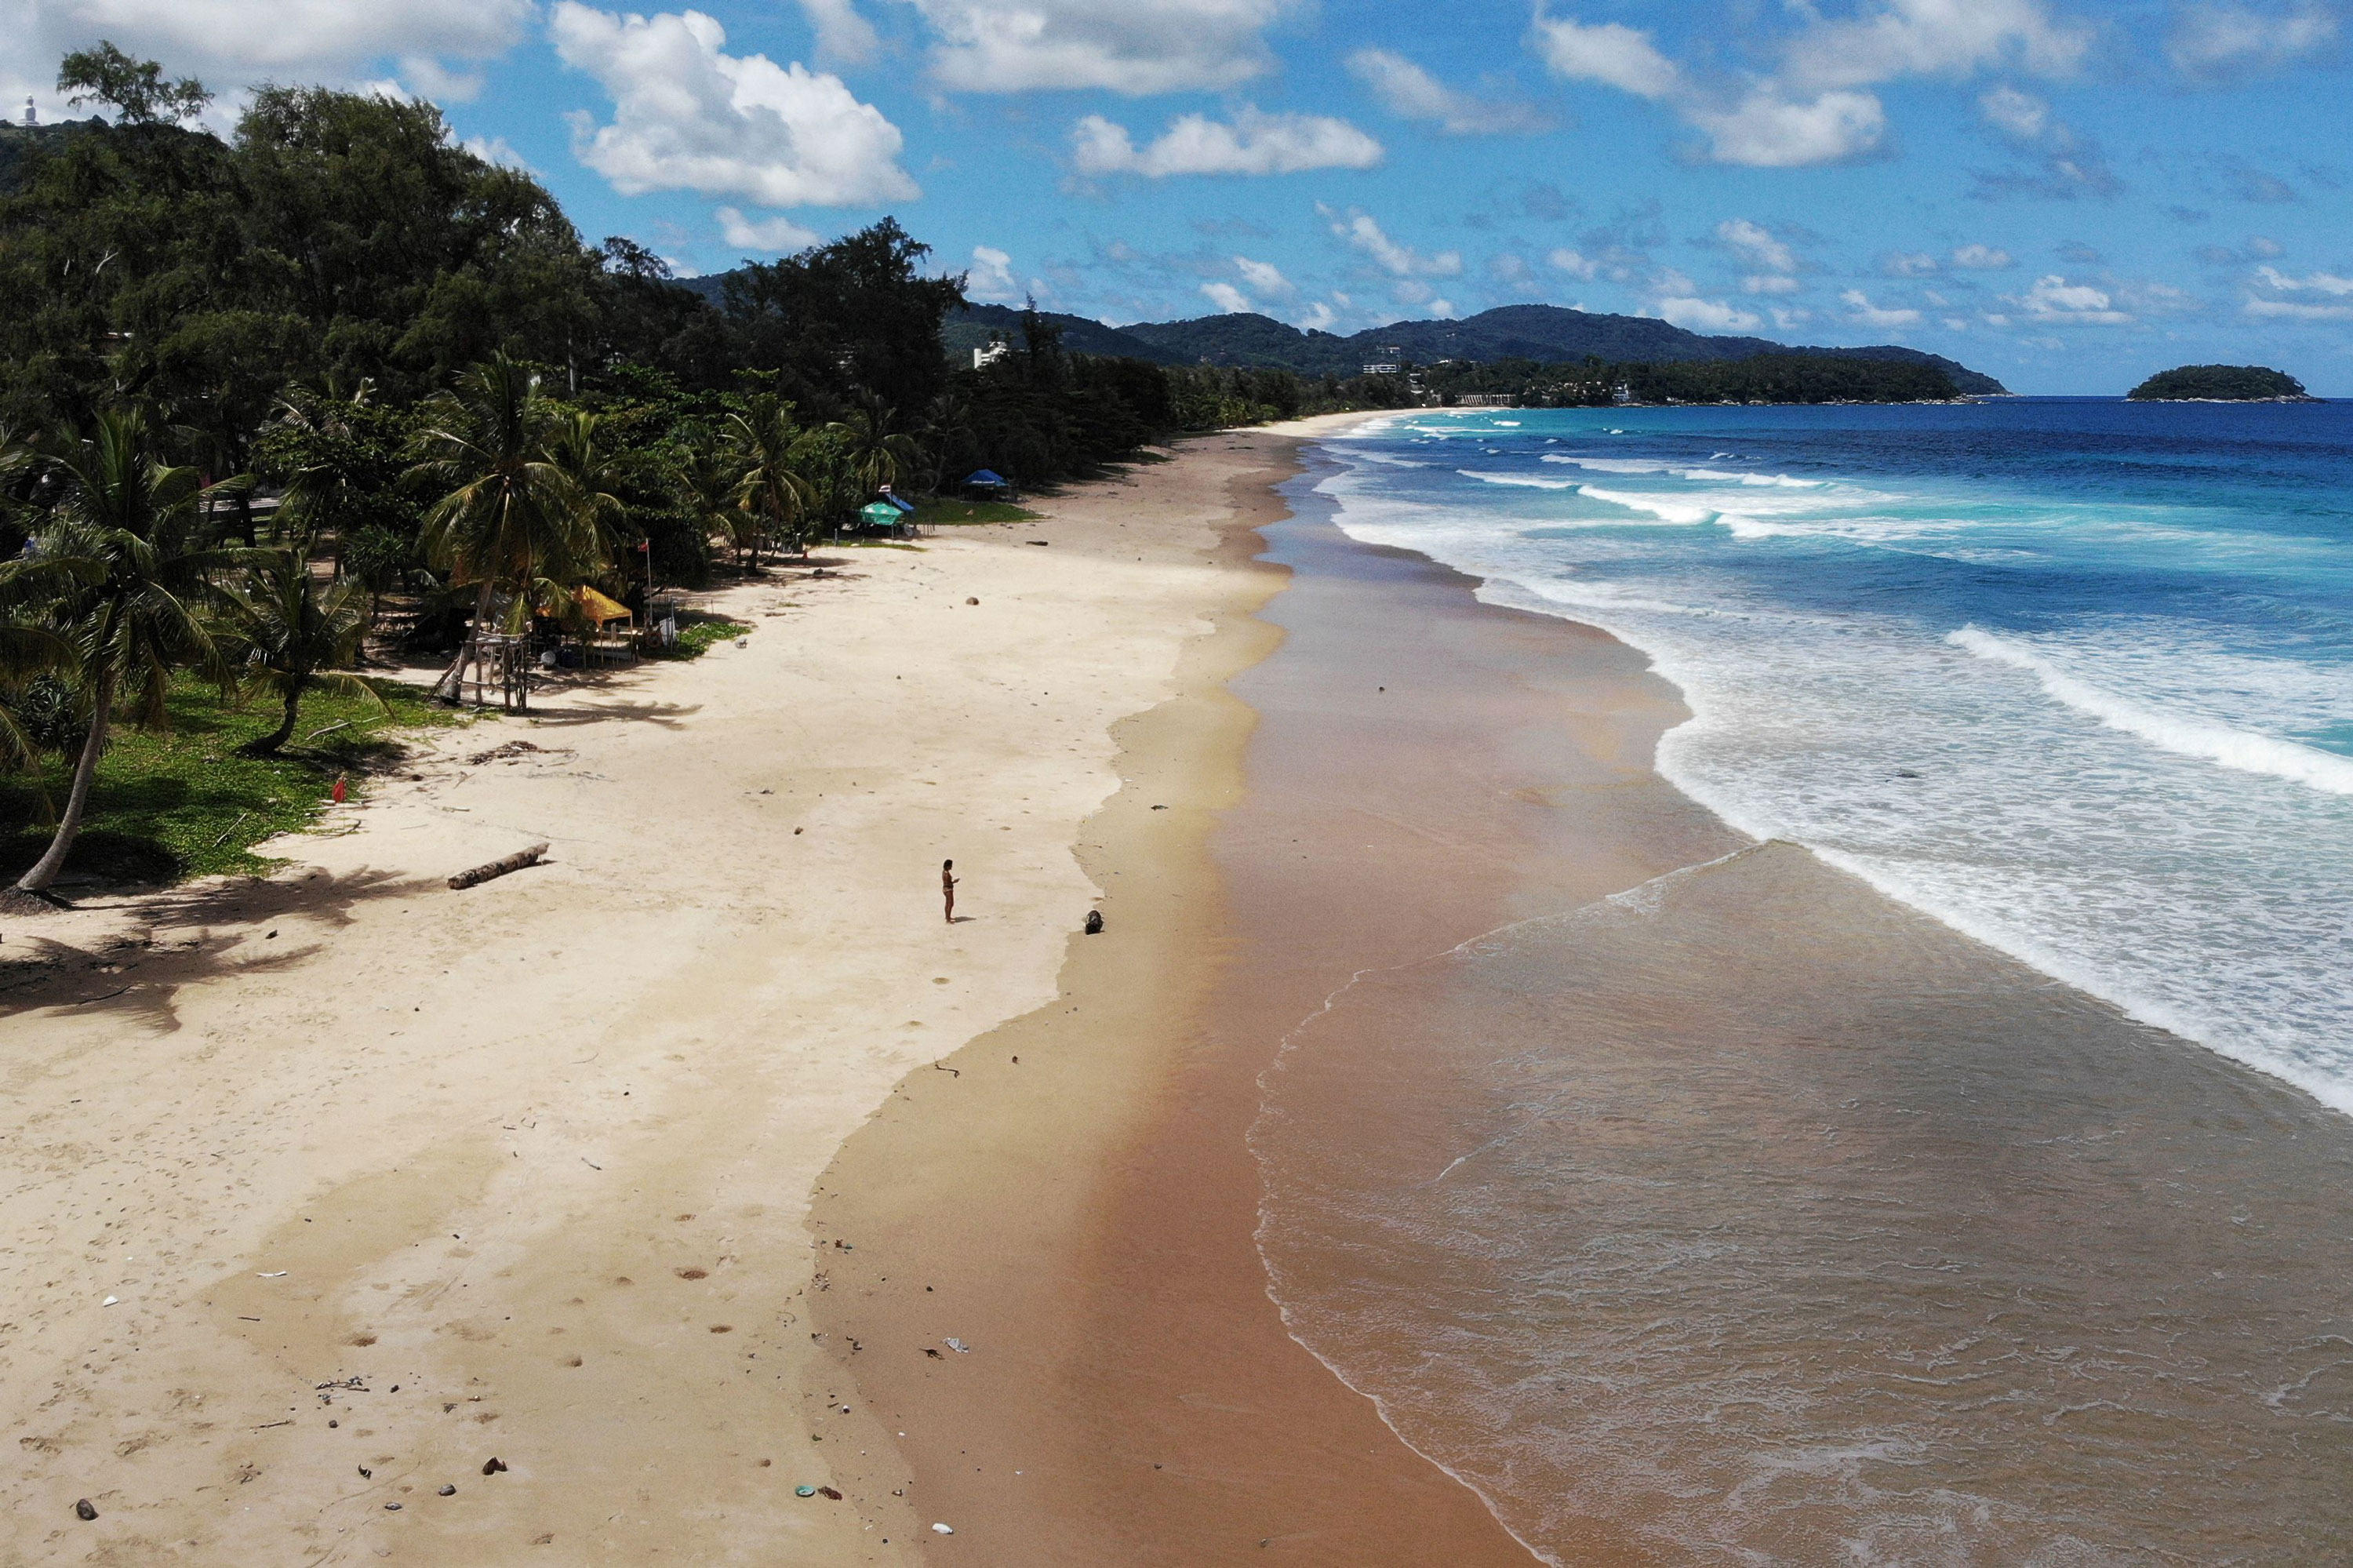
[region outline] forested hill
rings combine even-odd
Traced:
[[[2300,380],[2270,367],[2201,365],[2179,366],[2155,375],[2126,394],[2131,401],[2315,401]]]
[[[1366,364],[1405,360],[1427,366],[1444,360],[1488,363],[1509,359],[1572,364],[1590,356],[1610,363],[1685,363],[1788,355],[1899,362],[1942,371],[1966,395],[2001,395],[2007,390],[1999,381],[1942,356],[1898,345],[1797,348],[1758,338],[1701,335],[1656,319],[1581,312],[1545,304],[1501,307],[1461,321],[1403,322],[1347,336],[1298,329],[1261,314],[1239,313],[1114,328],[1075,316],[1052,315],[1072,351],[1148,359],[1156,363],[1288,368],[1303,375],[1353,376]],[[976,346],[997,333],[1018,342],[1018,313],[1001,306],[973,305],[945,323],[951,350]]]
[[[1508,359],[1571,364],[1591,356],[1607,362],[1665,364],[1785,355],[1903,362],[1942,370],[1964,394],[1998,395],[2007,391],[2000,382],[1942,356],[1898,345],[1852,347],[1795,347],[1755,337],[1701,335],[1653,318],[1582,312],[1546,304],[1503,306],[1462,320],[1402,322],[1347,336],[1298,330],[1261,315],[1239,314],[1125,327],[1121,332],[1180,362],[1280,366],[1308,374],[1352,375],[1366,364],[1404,359],[1425,365],[1451,359],[1482,363]]]

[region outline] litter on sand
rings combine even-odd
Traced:
[[[971,1348],[957,1338],[948,1338],[944,1341],[947,1346],[960,1354],[969,1353]]]
[[[119,1303],[119,1298],[110,1295],[103,1299],[101,1306],[110,1307]]]
[[[281,1270],[273,1272],[258,1274],[256,1277],[268,1278],[286,1277],[288,1271]]]
[[[940,1522],[935,1522],[930,1527],[934,1532],[944,1535],[952,1535],[955,1532],[949,1525]]]
[[[801,1485],[795,1489],[796,1496],[802,1498],[809,1498],[816,1495],[816,1488],[808,1485]]]

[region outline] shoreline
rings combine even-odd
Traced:
[[[1261,1185],[1250,1139],[1273,1044],[1358,969],[1413,961],[1575,894],[1594,898],[1723,849],[1725,833],[1646,768],[1649,747],[1682,710],[1639,654],[1592,627],[1478,602],[1472,580],[1414,554],[1359,545],[1309,519],[1261,479],[1254,514],[1238,482],[1233,547],[1248,556],[1266,537],[1273,570],[1301,571],[1255,615],[1271,658],[1203,662],[1195,702],[1242,709],[1234,760],[1168,814],[1211,863],[1208,886],[1182,868],[1187,846],[1147,838],[1150,806],[1186,793],[1148,764],[1092,825],[1091,862],[1111,892],[1103,946],[1075,942],[1056,1006],[1001,1028],[945,1062],[960,1077],[910,1085],[842,1150],[815,1208],[819,1244],[849,1243],[817,1311],[840,1373],[904,1440],[897,1490],[911,1496],[892,1531],[950,1522],[956,1552],[999,1562],[1202,1563],[1285,1550],[1309,1562],[1526,1563],[1532,1558],[1472,1489],[1407,1441],[1286,1329],[1256,1245]],[[1334,834],[1374,836],[1361,860],[1295,877],[1286,842],[1332,848]],[[1183,922],[1131,956],[1136,894]],[[1642,1563],[1641,1552],[1598,1520],[1588,1528],[1596,1563]],[[1131,725],[1123,739],[1149,757],[1155,726],[1204,728],[1166,709]],[[1358,683],[1347,671],[1387,660],[1390,679]]]

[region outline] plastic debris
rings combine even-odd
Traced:
[[[266,1278],[271,1278],[285,1277],[289,1271],[281,1270],[273,1272],[258,1274],[256,1277]]]
[[[102,1301],[101,1306],[110,1307],[119,1303],[120,1298],[114,1296],[110,1295]]]
[[[796,1496],[802,1498],[809,1498],[816,1495],[816,1488],[808,1485],[801,1485],[795,1489]]]
[[[960,1354],[970,1353],[971,1348],[960,1340],[953,1337],[943,1340],[948,1347]]]
[[[945,1535],[952,1535],[955,1533],[952,1527],[944,1523],[935,1522],[930,1527],[935,1533]]]
[[[396,1501],[388,1501],[383,1505],[385,1511],[400,1511],[404,1506]]]

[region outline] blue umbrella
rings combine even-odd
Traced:
[[[966,480],[967,486],[1003,487],[1008,483],[1003,477],[991,471],[984,469],[974,473]]]

